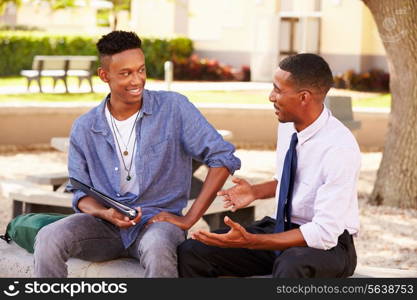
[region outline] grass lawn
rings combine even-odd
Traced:
[[[0,87],[11,86],[26,86],[27,82],[25,78],[23,77],[1,77],[0,80]]]
[[[268,92],[258,91],[235,91],[231,92],[227,91],[186,91],[182,93],[195,103],[232,103],[261,104],[265,104],[269,103],[268,98]],[[105,94],[99,93],[70,93],[66,94],[62,93],[34,93],[28,94],[0,94],[0,103],[13,102],[61,102],[84,101],[100,101],[104,98]]]
[[[99,101],[104,98],[104,94],[96,93],[71,93],[67,94],[49,93],[41,93],[43,94],[37,93],[31,94],[0,94],[0,103],[23,102],[84,102]]]
[[[0,87],[15,86],[22,86],[26,87],[27,83],[27,82],[26,78],[20,76],[18,77],[0,77]],[[53,80],[50,78],[42,78],[41,82],[43,87],[52,86]],[[74,86],[78,85],[78,79],[75,77],[68,77],[68,82],[69,86],[74,85]],[[93,76],[93,85],[99,84],[102,83],[98,76]],[[56,85],[63,85],[63,80],[59,80]],[[33,85],[37,86],[37,83],[34,81],[32,81],[31,86],[33,86]],[[87,84],[85,80],[84,79],[83,84],[83,85]]]
[[[391,94],[381,94],[375,97],[365,98],[357,98],[352,100],[352,103],[353,107],[368,108],[370,107],[375,108],[390,108],[391,106]]]
[[[188,97],[191,102],[196,103],[225,103],[240,104],[238,103],[247,104],[270,104],[268,97],[270,91],[264,91],[259,91],[186,91],[180,92]]]
[[[22,86],[26,87],[27,83],[27,81],[25,77],[19,76],[14,76],[10,77],[0,77],[0,87],[15,86]],[[52,87],[53,82],[52,78],[42,78],[41,81],[43,87]],[[78,81],[77,77],[68,76],[68,84],[70,87],[73,86],[78,86]],[[98,76],[93,76],[93,86],[97,85],[104,84]],[[56,85],[62,85],[63,87],[63,81],[59,80]],[[32,81],[31,86],[35,85],[36,87],[37,85],[36,81]],[[84,85],[88,84],[85,79],[82,84]],[[148,77],[147,81],[152,81],[155,79],[149,78]]]
[[[253,90],[251,91],[184,91],[180,93],[186,95],[193,103],[206,103],[259,104],[269,104],[268,96],[270,92],[269,90]],[[82,102],[101,101],[105,95],[101,93],[71,93],[67,94],[61,93],[26,93],[24,94],[0,94],[0,103],[15,102]],[[379,94],[366,98],[362,96],[355,96],[361,93],[353,92],[353,107],[369,108],[389,108],[391,101],[391,94]],[[26,79],[22,77],[0,77],[0,87],[11,86],[26,86]],[[78,79],[69,77],[68,83],[70,87],[78,85]],[[52,86],[52,79],[46,78],[42,80],[43,87]],[[93,85],[103,84],[97,76],[93,76]],[[57,85],[63,85],[61,80]],[[32,85],[36,84],[34,81]],[[83,85],[87,84],[85,81]],[[152,79],[148,79],[150,82]]]

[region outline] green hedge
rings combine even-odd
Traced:
[[[190,57],[193,51],[193,44],[191,40],[187,38],[176,38],[171,40],[157,39],[142,39],[142,47],[146,60],[147,73],[149,77],[162,78],[164,75],[164,62],[168,60],[174,61],[178,58],[186,59],[186,58]]]
[[[95,44],[99,37],[95,36],[58,35],[41,32],[15,31],[0,31],[0,76],[8,76],[19,75],[22,69],[31,69],[33,57],[36,55],[97,55]],[[145,54],[147,67],[149,77],[158,78],[162,78],[164,73],[164,61],[177,58],[186,58],[190,56],[193,51],[193,46],[192,41],[186,38],[175,38],[170,40],[142,38],[143,50]]]

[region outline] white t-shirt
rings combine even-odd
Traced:
[[[139,193],[139,183],[136,177],[135,164],[137,149],[139,144],[136,140],[136,147],[134,148],[136,129],[134,129],[128,145],[129,136],[135,123],[137,114],[136,113],[127,119],[119,122],[117,119],[113,118],[117,127],[114,127],[114,132],[113,129],[110,112],[106,104],[105,112],[106,118],[113,135],[115,145],[120,164],[119,171],[120,169],[120,186],[121,196],[129,192],[138,195]],[[128,156],[121,155],[117,144],[118,142],[122,153],[125,151],[127,146]],[[128,172],[125,168],[129,169],[130,165],[131,165],[129,174],[131,178],[130,181],[126,180]],[[138,120],[143,116],[141,110],[139,113]]]
[[[337,245],[338,237],[346,229],[351,234],[356,234],[359,229],[359,219],[357,195],[357,184],[360,168],[361,159],[359,147],[352,133],[324,107],[323,112],[312,124],[297,134],[298,140],[296,148],[298,161],[293,193],[291,222],[301,225],[300,229],[306,242],[309,247],[321,249],[329,249]],[[280,123],[278,131],[277,160],[277,172],[274,178],[278,180],[276,198],[278,203],[280,183],[285,156],[290,144],[291,136],[296,131],[293,123]]]

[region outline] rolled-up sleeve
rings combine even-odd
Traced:
[[[77,122],[75,122],[71,131],[69,147],[68,160],[68,168],[69,176],[75,178],[80,181],[88,185],[91,185],[91,182],[89,174],[85,157],[78,141],[79,136],[76,131],[80,130],[78,127]],[[76,189],[69,183],[67,186],[67,190],[73,193],[72,204],[72,208],[77,212],[81,212],[78,208],[78,204],[79,200],[87,195],[83,191]]]
[[[300,229],[305,240],[308,246],[314,248],[327,250],[332,248],[338,244],[338,237],[342,234],[346,227],[344,215],[350,206],[354,205],[355,194],[357,191],[357,180],[359,175],[360,163],[360,154],[356,151],[350,148],[341,148],[331,150],[324,156],[323,171],[324,184],[318,189],[314,204],[314,216],[311,222],[301,225]]]
[[[222,136],[217,131],[204,117],[201,113],[186,97],[182,96],[179,100],[181,102],[179,106],[181,117],[181,140],[187,153],[193,157],[193,158],[203,162],[210,167],[226,167],[229,171],[233,175],[236,170],[240,169],[241,163],[240,159],[234,155],[235,147],[230,143],[224,140]]]

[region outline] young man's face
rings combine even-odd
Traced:
[[[105,58],[106,62],[99,70],[99,76],[103,81],[108,83],[111,91],[111,99],[115,101],[120,101],[130,105],[141,101],[146,80],[145,58],[141,49],[137,48],[138,49],[131,49],[115,54],[108,58]]]
[[[279,68],[278,68],[274,76],[273,84],[273,88],[269,96],[269,100],[274,104],[275,112],[277,116],[279,121],[283,123],[288,122],[297,122],[299,117],[300,109],[300,101],[298,92],[291,78],[291,73],[285,71]]]

